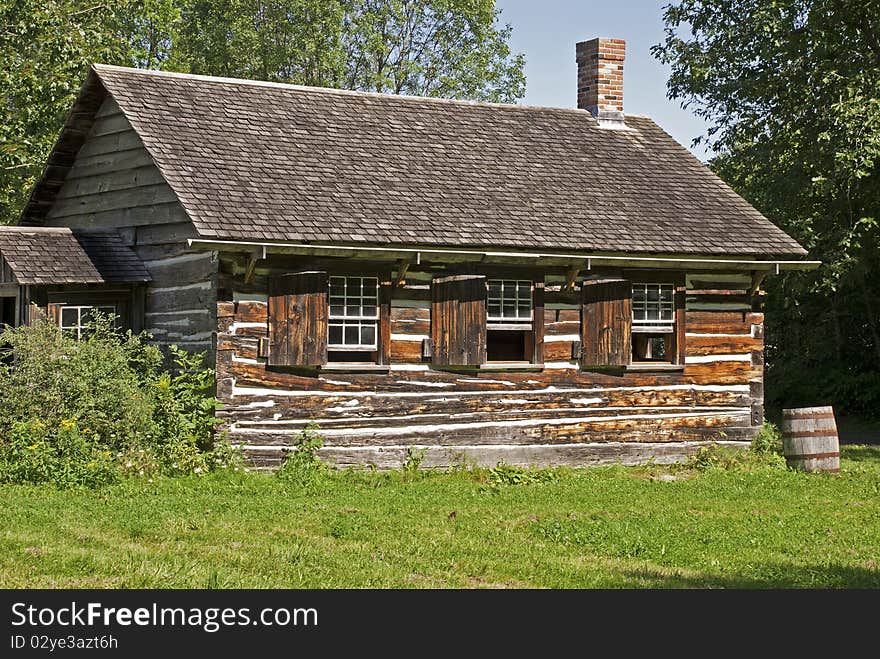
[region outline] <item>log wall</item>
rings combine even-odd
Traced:
[[[144,326],[160,346],[174,344],[191,351],[212,351],[216,322],[217,279],[218,259],[215,253],[187,250],[186,239],[196,235],[189,218],[126,117],[112,98],[107,98],[97,113],[89,135],[83,144],[44,222],[46,226],[116,230],[144,261],[154,280],[145,290]]]
[[[678,372],[629,372],[617,374],[581,370],[572,357],[573,344],[580,340],[580,295],[563,291],[565,274],[546,276],[544,323],[544,369],[536,372],[451,372],[432,368],[422,357],[422,341],[431,334],[429,272],[407,272],[406,284],[393,290],[391,313],[391,364],[387,373],[328,372],[305,373],[267,367],[258,344],[267,333],[266,282],[273,269],[259,266],[248,284],[243,283],[244,263],[226,260],[221,264],[217,354],[218,395],[224,406],[221,415],[230,440],[244,448],[257,467],[275,467],[308,423],[317,422],[325,444],[319,455],[338,466],[373,464],[380,468],[398,467],[412,450],[424,451],[423,466],[446,467],[456,464],[599,464],[608,462],[679,461],[707,442],[720,441],[741,445],[750,440],[762,420],[763,314],[752,310],[748,276],[722,274],[688,277],[685,367]]]

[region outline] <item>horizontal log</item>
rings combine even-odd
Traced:
[[[422,356],[422,341],[413,341],[391,340],[390,352],[392,363],[419,363],[423,361]]]
[[[686,311],[686,331],[692,333],[715,334],[719,333],[738,334],[751,334],[751,324],[758,324],[763,323],[763,314],[746,311]]]
[[[730,390],[718,387],[695,387],[684,385],[663,388],[643,387],[584,388],[567,390],[548,387],[541,389],[521,389],[505,380],[497,380],[481,386],[497,388],[479,390],[480,385],[469,380],[458,383],[471,388],[465,391],[444,389],[433,392],[420,392],[405,387],[405,382],[398,391],[375,392],[369,390],[355,393],[346,387],[316,379],[311,381],[327,388],[323,391],[306,392],[301,396],[237,396],[224,400],[225,406],[221,415],[231,417],[241,414],[257,419],[333,419],[470,413],[509,409],[544,409],[606,407],[689,407],[695,409],[702,407],[747,407],[753,400],[746,387]],[[221,338],[217,348],[223,351],[227,346]],[[239,366],[231,358],[225,368]]]
[[[714,444],[740,449],[747,449],[748,441],[690,441],[659,443],[605,442],[539,446],[535,445],[520,446],[502,445],[457,447],[452,448],[427,446],[422,454],[421,467],[442,469],[473,466],[491,467],[501,463],[509,465],[546,467],[563,465],[572,466],[591,466],[611,464],[636,465],[650,461],[655,464],[670,464],[684,461],[702,447]],[[408,446],[383,446],[381,447],[339,448],[325,447],[317,452],[321,460],[339,468],[374,466],[381,470],[400,468],[410,455]],[[273,468],[279,466],[284,455],[281,448],[273,448],[246,451],[252,466],[259,468]]]
[[[177,254],[157,259],[145,260],[145,265],[149,271],[152,278],[152,286],[159,287],[179,285],[189,282],[207,281],[215,276],[218,264],[216,254],[209,252],[190,252],[192,253]]]
[[[573,342],[569,341],[553,341],[551,342],[545,342],[543,346],[543,357],[545,362],[562,361],[572,360],[572,354]]]
[[[763,348],[763,341],[744,334],[745,335],[716,337],[710,336],[687,336],[685,340],[686,355],[695,356],[748,354],[753,350]]]
[[[181,309],[215,308],[216,300],[216,291],[213,281],[209,281],[164,288],[151,288],[147,289],[145,312],[150,313],[164,312]]]
[[[523,373],[503,372],[503,377],[514,382],[531,381],[530,389],[548,385],[566,387],[616,385],[641,386],[658,386],[682,384],[715,385],[748,385],[749,381],[762,376],[762,367],[753,367],[747,362],[714,362],[706,364],[688,364],[683,372],[647,372],[605,373],[572,369],[550,369],[540,372]],[[345,374],[346,386],[350,391],[374,390],[379,391],[411,390],[420,388],[419,382],[427,382],[429,387],[446,386],[453,389],[464,387],[451,378],[444,378],[440,372],[432,369],[418,372],[393,372],[388,375],[358,374]],[[289,390],[312,389],[314,385],[321,386],[316,378],[241,363],[235,370],[236,383],[241,387]],[[487,389],[497,388],[502,385],[486,384]]]
[[[244,435],[259,434],[263,436],[288,437],[299,432],[313,421],[319,424],[326,439],[335,441],[372,432],[378,438],[401,435],[429,437],[438,443],[471,441],[470,437],[536,436],[534,428],[550,437],[555,437],[563,426],[591,432],[631,429],[653,430],[703,427],[750,426],[750,408],[702,408],[698,410],[679,407],[641,408],[602,407],[598,408],[543,408],[534,404],[528,409],[514,407],[467,413],[406,414],[394,417],[389,416],[334,418],[320,420],[304,417],[294,420],[240,420],[234,424],[233,433]]]
[[[254,301],[242,301],[236,303],[235,312],[235,322],[268,323],[268,308],[266,302]]]

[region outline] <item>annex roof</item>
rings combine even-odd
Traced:
[[[18,227],[1,226],[0,231],[0,255],[12,272],[17,283],[24,285],[143,282],[150,281],[150,276],[142,262],[132,250],[123,244],[116,232],[73,231],[68,228]]]

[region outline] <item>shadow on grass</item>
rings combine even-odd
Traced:
[[[856,445],[841,446],[841,456],[842,458],[856,462],[871,463],[880,466],[880,446]]]
[[[687,588],[700,589],[713,588],[736,589],[780,589],[803,588],[838,589],[880,589],[880,570],[834,564],[825,566],[799,566],[780,564],[773,564],[755,567],[749,575],[727,575],[707,573],[687,575],[664,573],[649,566],[623,572],[630,578],[649,583],[651,588]]]

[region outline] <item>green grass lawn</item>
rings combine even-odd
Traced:
[[[0,486],[0,587],[277,587],[880,587],[880,447],[847,447],[840,476],[809,475],[763,465],[702,470],[681,467],[603,468],[552,471],[545,482],[500,485],[487,471],[440,474],[340,474],[305,487],[267,475],[231,473],[143,482],[133,481],[99,491],[59,491],[50,487]],[[659,480],[660,474],[675,474],[676,480]]]

